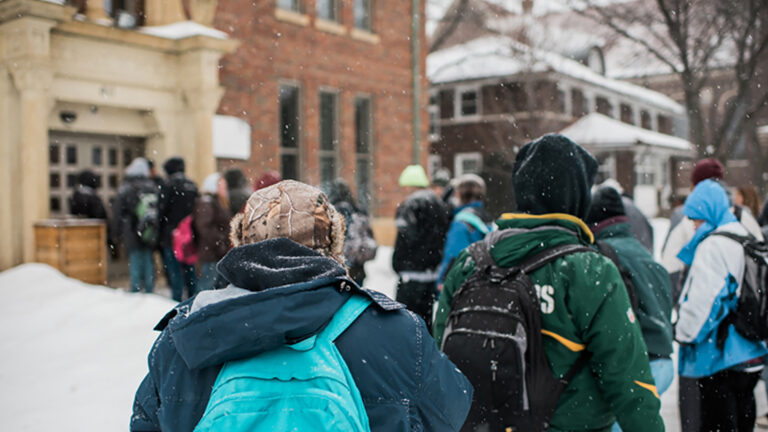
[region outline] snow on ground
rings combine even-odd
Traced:
[[[40,264],[26,264],[0,274],[0,349],[3,354],[0,359],[0,431],[125,431],[128,427],[134,394],[147,369],[146,356],[157,334],[151,329],[175,303],[168,299],[154,295],[129,294],[121,290],[89,285],[67,278],[53,268]]]

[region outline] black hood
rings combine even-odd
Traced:
[[[217,269],[235,286],[219,291],[201,293],[197,297],[178,306],[158,325],[158,329],[166,328],[179,354],[190,369],[197,369],[252,356],[286,344],[301,341],[322,329],[353,291],[362,291],[346,278],[346,270],[335,261],[285,238],[278,238],[235,248],[220,261]],[[201,307],[194,307],[201,297],[220,298]],[[236,296],[226,294],[235,291]]]
[[[171,157],[164,163],[163,168],[167,175],[169,176],[179,172],[183,173],[185,170],[185,164],[184,160],[180,157]]]
[[[228,189],[237,189],[247,187],[249,186],[247,179],[244,174],[243,171],[238,168],[233,168],[227,170],[224,174],[225,181],[226,181]]]
[[[513,168],[513,184],[516,203],[518,212],[533,214],[564,213],[584,219],[587,215],[591,199],[590,191],[598,169],[598,163],[586,150],[566,137],[558,134],[549,134],[523,146],[517,155]]]
[[[589,225],[596,225],[608,219],[626,215],[622,197],[617,190],[612,187],[604,186],[599,188],[593,193],[591,205],[590,209],[585,221]]]

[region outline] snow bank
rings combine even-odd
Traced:
[[[139,32],[169,39],[181,39],[196,36],[205,36],[220,39],[229,39],[228,35],[224,32],[208,27],[192,21],[184,21],[161,26],[156,26],[144,27],[137,29]]]
[[[156,295],[130,294],[120,290],[86,284],[66,277],[51,267],[40,264],[27,264],[0,273],[0,348],[3,354],[0,358],[0,406],[2,410],[0,429],[18,431],[125,431],[128,427],[134,394],[147,369],[146,356],[157,334],[152,329],[162,316],[176,304],[170,300]]]

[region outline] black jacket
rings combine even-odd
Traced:
[[[96,193],[94,189],[90,187],[82,185],[78,185],[75,190],[69,201],[70,210],[70,214],[91,219],[106,219],[107,217],[106,211],[103,203],[101,199]]]
[[[442,259],[442,252],[451,218],[447,205],[430,190],[420,190],[410,195],[397,209],[396,216],[397,236],[393,252],[392,263],[393,269],[399,273],[405,271],[436,271]]]
[[[122,241],[126,249],[135,249],[141,247],[149,247],[141,241],[137,232],[138,216],[137,218],[136,210],[141,194],[150,193],[158,193],[154,184],[148,177],[126,177],[123,184],[120,187],[112,205],[111,234],[117,237],[117,241]]]
[[[160,189],[160,194],[158,204],[158,209],[160,217],[160,245],[163,247],[172,247],[172,235],[173,231],[178,225],[180,221],[193,212],[194,208],[195,200],[198,196],[198,190],[196,185],[181,172],[178,172],[170,176]]]
[[[471,404],[472,389],[467,380],[437,348],[422,320],[382,294],[360,289],[345,277],[346,271],[335,261],[285,238],[277,238],[232,249],[218,265],[219,272],[237,288],[204,292],[179,305],[164,318],[156,328],[162,331],[149,354],[149,372],[137,391],[131,422],[131,431],[192,431],[204,412],[214,383],[223,363],[250,357],[288,343],[294,343],[306,339],[324,327],[339,307],[353,294],[369,296],[374,302],[335,342],[360,391],[373,432],[412,431],[457,431],[463,423]],[[337,289],[343,281],[352,291]]]

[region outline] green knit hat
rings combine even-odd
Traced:
[[[425,171],[421,165],[410,165],[405,168],[399,178],[399,185],[403,187],[413,186],[414,187],[429,187],[430,184]]]

